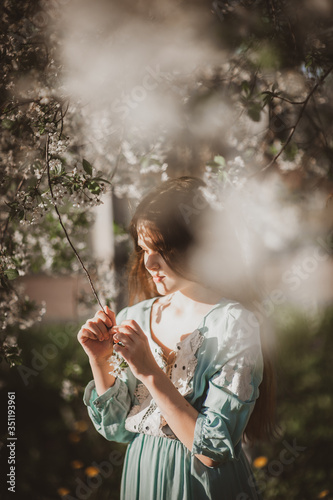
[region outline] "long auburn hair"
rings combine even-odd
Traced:
[[[155,285],[144,264],[144,253],[138,244],[138,231],[149,239],[149,245],[161,254],[168,266],[181,276],[186,278],[187,258],[192,247],[197,242],[198,234],[197,229],[202,221],[202,217],[211,210],[200,188],[204,187],[205,183],[201,179],[188,176],[184,176],[163,182],[160,186],[148,193],[139,204],[131,221],[129,230],[134,243],[134,250],[129,262],[129,304],[131,305],[140,301],[158,296]],[[261,342],[264,362],[263,367],[263,379],[259,387],[259,395],[243,435],[247,441],[254,442],[260,440],[269,439],[275,435],[276,379],[270,354],[264,335],[265,325],[261,324]]]

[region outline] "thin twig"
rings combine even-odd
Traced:
[[[41,101],[38,99],[25,99],[15,104],[9,109],[5,109],[6,103],[3,108],[0,109],[0,113],[2,114],[6,114],[10,113],[17,108],[26,104],[34,103],[38,103]]]
[[[305,99],[301,101],[294,101],[285,97],[279,95],[275,95],[275,94],[271,97],[274,98],[279,99],[283,101],[287,102],[294,105],[304,105],[304,104],[306,101],[306,99]]]
[[[55,199],[53,192],[50,173],[49,158],[49,135],[47,135],[46,148],[46,164],[48,180],[49,187],[54,206],[56,212],[61,226],[70,245],[73,251],[85,273],[87,277],[94,295],[96,300],[100,306],[103,311],[105,310],[99,298],[93,283],[91,277],[82,260],[73,244],[63,223],[62,218],[59,212]]]
[[[123,127],[121,134],[118,151],[116,160],[115,165],[113,171],[111,175],[110,181],[112,181],[117,171],[119,165],[121,154],[122,146],[124,135],[124,129]]]
[[[1,242],[1,251],[3,247],[4,238],[5,240],[5,235],[8,229],[9,223],[11,216],[10,212],[6,220],[3,231],[0,238]],[[16,191],[13,198],[15,199],[22,186],[24,182],[24,178],[22,178],[19,183],[19,184],[16,189]]]
[[[320,79],[313,87],[309,93],[304,101],[295,124],[291,127],[289,135],[286,141],[283,145],[280,150],[268,164],[263,168],[257,172],[256,172],[249,177],[251,177],[266,170],[275,163],[278,158],[279,158],[290,142],[295,132],[298,125],[301,120],[304,113],[307,105],[309,101],[318,88],[332,71],[333,67],[332,65],[324,74]]]
[[[69,108],[69,101],[67,104],[66,110],[64,111],[63,112],[62,103],[60,103],[60,111],[61,117],[56,124],[60,123],[59,122],[60,120],[61,124],[61,127],[59,135],[59,140],[60,140],[63,133],[64,121],[64,119],[66,115]]]
[[[60,107],[61,121],[61,126],[59,136],[59,141],[61,138],[63,133],[64,121],[64,116],[63,112],[62,107]]]

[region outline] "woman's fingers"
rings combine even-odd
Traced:
[[[128,363],[129,361],[129,357],[128,359],[129,352],[126,346],[122,345],[118,343],[114,343],[113,346],[113,351],[120,354]]]
[[[106,340],[110,340],[111,336],[111,332],[110,331],[113,325],[115,325],[115,316],[114,312],[109,309],[106,305],[104,311],[102,310],[97,311],[95,315],[92,319],[87,321],[82,327],[78,335],[79,339],[85,337],[101,341]]]
[[[113,336],[113,342],[115,351],[120,353],[122,355],[128,360],[127,356],[131,357],[134,352],[141,352],[142,347],[145,351],[148,346],[148,341],[146,336],[142,330],[137,323],[133,320],[127,320],[111,329],[111,332]]]
[[[122,325],[121,326],[117,326],[112,328],[111,333],[113,336],[113,342],[116,344],[120,342],[125,346],[127,346],[131,344],[133,344],[133,337],[135,334],[135,332],[129,328]]]
[[[104,340],[109,340],[114,336],[114,342],[116,345],[119,341],[123,346],[128,347],[134,342],[135,343],[142,336],[146,339],[145,335],[139,325],[133,320],[125,320],[118,327],[115,323],[115,314],[106,306],[104,312],[102,309],[96,313],[93,319],[87,321],[82,327],[79,333],[79,338],[82,339],[85,337],[95,340],[103,341]]]
[[[132,320],[124,320],[121,324],[120,326],[126,328],[127,328],[134,333],[140,336],[142,335],[145,336],[144,332],[143,331],[136,321]]]
[[[108,329],[115,325],[116,323],[115,315],[113,311],[108,308],[108,306],[105,306],[104,312],[103,310],[98,311],[95,316],[96,320],[97,318],[101,320],[102,320],[106,327]]]
[[[89,339],[94,340],[96,340],[96,336],[95,333],[91,332],[92,331],[85,329],[83,326],[78,333],[78,335],[77,336],[79,341],[83,343],[87,342]]]
[[[107,329],[105,325],[101,319],[97,319],[95,320],[91,320],[87,322],[87,326],[89,330],[93,332],[99,340],[104,340],[105,334],[107,333]]]
[[[82,335],[80,336],[86,336],[92,339],[101,341],[106,340],[110,340],[111,336],[110,330],[106,327],[105,323],[100,318],[96,318],[98,319],[89,320],[83,325],[80,331]]]
[[[106,323],[104,320],[99,317],[98,318],[93,321],[93,322],[97,327],[101,333],[105,338],[110,338],[110,333],[112,326],[111,322]]]

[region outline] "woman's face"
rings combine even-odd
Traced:
[[[187,287],[190,283],[189,281],[175,273],[168,265],[163,258],[160,253],[153,249],[149,238],[148,234],[144,234],[144,231],[140,230],[138,232],[138,244],[144,253],[144,265],[153,278],[158,294],[165,295],[170,294]]]

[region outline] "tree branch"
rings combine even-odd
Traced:
[[[4,225],[4,229],[3,230],[0,238],[1,250],[2,250],[5,237],[6,233],[8,229],[10,219],[11,215],[9,214]],[[22,186],[24,182],[24,178],[22,178],[19,183],[19,184],[16,189],[16,191],[14,195],[14,199],[15,199]]]
[[[271,166],[272,166],[285,150],[290,142],[295,132],[298,125],[301,120],[304,113],[307,105],[309,101],[318,88],[332,71],[333,70],[333,66],[331,66],[313,87],[303,102],[299,114],[295,123],[291,128],[289,135],[286,141],[283,145],[280,150],[268,164],[263,168],[257,172],[255,172],[252,176],[262,172],[266,170]],[[301,104],[300,102],[295,102],[295,104]]]
[[[56,212],[61,226],[70,245],[81,266],[85,273],[87,277],[93,293],[96,300],[100,306],[104,312],[104,308],[99,298],[93,283],[91,277],[82,260],[73,244],[65,227],[63,223],[62,218],[58,209],[53,192],[51,178],[50,174],[49,155],[49,135],[47,135],[46,148],[46,165],[48,180],[49,187],[54,206]]]

